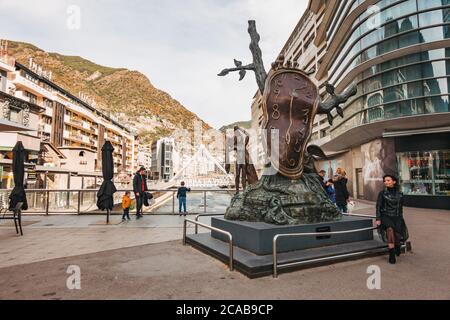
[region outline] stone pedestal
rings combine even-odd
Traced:
[[[337,221],[309,224],[279,226],[260,222],[248,222],[232,221],[221,218],[211,218],[211,226],[231,233],[233,237],[233,243],[238,247],[258,255],[266,255],[272,253],[272,245],[274,236],[278,234],[303,233],[328,232],[352,230],[373,227],[372,219],[344,216],[341,220]],[[368,230],[360,232],[334,235],[286,237],[280,238],[277,243],[278,252],[284,252],[342,244],[361,241],[373,240],[373,230]],[[211,236],[214,238],[223,241],[228,241],[227,237],[220,233],[212,231]]]
[[[273,238],[276,234],[337,231],[351,230],[367,228],[372,226],[372,219],[352,217],[343,217],[342,220],[310,224],[290,225],[279,226],[262,222],[248,222],[232,221],[221,218],[212,218],[211,225],[231,233],[233,237],[234,254],[233,259],[235,268],[250,278],[254,278],[273,274],[273,259],[272,246]],[[321,235],[280,238],[277,244],[278,265],[297,263],[281,270],[290,271],[355,259],[368,257],[387,253],[387,245],[375,236],[373,230],[369,230],[360,232],[327,236]],[[229,247],[228,238],[216,232],[196,234],[188,234],[186,238],[187,243],[227,264],[229,263]]]

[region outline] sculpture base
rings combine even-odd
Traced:
[[[225,218],[229,220],[255,222],[264,222],[277,225],[292,225],[308,223],[316,223],[341,220],[342,216],[338,209],[331,201],[329,197],[320,183],[317,173],[304,173],[301,179],[293,180],[284,177],[278,174],[268,176],[264,176],[255,184],[248,186],[245,191],[234,196],[225,214]]]
[[[372,219],[353,217],[343,217],[342,221],[324,223],[308,224],[293,226],[279,226],[262,223],[256,223],[229,221],[222,218],[212,218],[211,225],[222,230],[230,232],[233,236],[234,254],[234,265],[236,269],[250,278],[254,278],[273,274],[273,256],[272,247],[273,237],[277,234],[351,230],[372,227]],[[295,270],[379,255],[387,253],[387,245],[379,239],[374,239],[373,229],[362,232],[324,236],[304,236],[281,238],[277,241],[278,264],[295,263],[300,262],[300,264],[291,266],[282,270]],[[186,236],[186,242],[196,248],[228,264],[229,260],[229,247],[228,238],[216,232],[211,233],[191,234]]]
[[[297,262],[301,264],[287,268],[279,268],[279,272],[286,272],[336,263],[351,260],[386,254],[388,250],[386,244],[379,240],[367,240],[336,245],[285,252],[278,254],[278,264],[283,264]],[[264,255],[258,255],[235,246],[234,251],[234,268],[238,271],[250,278],[255,278],[272,275],[273,271],[273,258],[272,254]],[[201,251],[227,264],[229,263],[229,247],[228,243],[214,238],[208,233],[187,235],[186,242]]]
[[[233,241],[234,245],[258,255],[272,254],[273,240],[274,236],[278,234],[305,233],[328,232],[352,230],[372,227],[373,223],[371,219],[345,216],[340,221],[308,224],[280,226],[259,222],[248,222],[232,221],[221,218],[211,218],[211,226],[231,233],[233,237]],[[280,238],[277,242],[277,252],[285,252],[334,245],[338,244],[362,241],[373,240],[373,230],[362,231],[362,232],[321,236],[309,236],[287,237]],[[228,238],[220,233],[212,231],[211,236],[214,238],[226,242]]]

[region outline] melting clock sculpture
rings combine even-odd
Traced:
[[[321,184],[314,165],[314,157],[327,158],[318,146],[308,145],[311,135],[314,118],[318,114],[326,114],[331,126],[334,117],[330,114],[333,109],[343,118],[343,110],[338,106],[356,94],[356,86],[352,85],[340,94],[336,94],[332,85],[327,83],[326,90],[331,96],[326,102],[321,102],[317,86],[309,77],[314,71],[308,72],[298,69],[298,64],[287,60],[281,55],[273,65],[268,75],[264,68],[262,54],[259,45],[260,37],[256,30],[256,21],[249,21],[248,31],[251,38],[250,49],[253,56],[253,64],[243,65],[240,61],[234,60],[236,67],[223,70],[218,76],[224,76],[231,72],[239,71],[241,81],[249,70],[255,72],[258,87],[263,97],[264,128],[266,133],[266,154],[269,155],[266,171],[276,171],[276,174],[264,174],[260,180],[250,185],[241,193],[235,195],[225,214],[225,219],[245,221],[262,221],[278,225],[289,224],[312,223],[339,220],[342,215],[330,200]],[[274,141],[274,131],[278,139]]]

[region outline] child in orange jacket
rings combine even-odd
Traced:
[[[130,192],[126,190],[125,194],[122,199],[122,205],[123,211],[122,222],[123,220],[124,222],[126,217],[129,221],[130,219],[129,212],[131,204]]]

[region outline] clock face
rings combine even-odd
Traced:
[[[273,153],[271,147],[274,137],[274,129],[278,134],[279,157],[278,164],[274,166],[284,175],[297,178],[300,176],[303,170],[303,156],[306,145],[311,133],[312,126],[312,122],[316,112],[318,95],[317,88],[309,78],[298,70],[286,69],[281,69],[269,76],[264,98],[264,113],[266,121],[266,128],[268,131],[268,137],[267,141],[269,154]]]

